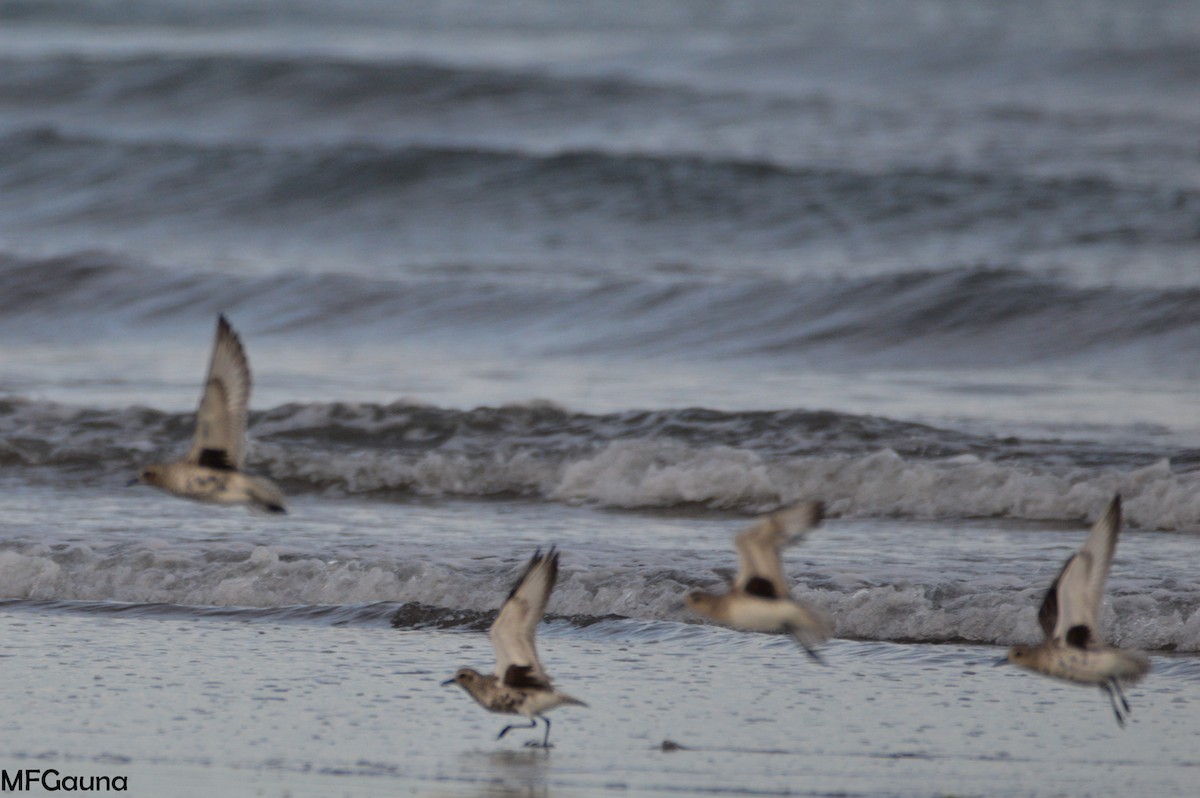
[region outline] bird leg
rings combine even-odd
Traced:
[[[1115,679],[1111,679],[1099,685],[1109,698],[1115,717],[1119,727],[1123,728],[1125,724],[1125,720],[1122,715],[1121,708],[1117,702],[1117,696],[1120,695],[1121,702],[1124,704],[1126,713],[1129,711],[1128,705],[1120,691]]]
[[[1129,704],[1124,695],[1118,679],[1114,678],[1110,679],[1113,690],[1120,701],[1126,715],[1131,714],[1131,709]]]
[[[535,719],[531,718],[529,726],[517,725],[508,725],[502,729],[496,739],[499,740],[503,738],[507,733],[509,731],[515,728],[517,729],[530,728],[528,729],[536,728],[537,723]]]
[[[548,718],[542,717],[540,718],[545,722],[546,726],[545,732],[543,740],[540,744],[534,740],[527,741],[525,744],[526,747],[548,749],[552,747],[548,742],[548,739],[550,731],[550,722]],[[536,723],[536,719],[534,719],[534,723]]]

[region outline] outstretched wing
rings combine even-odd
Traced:
[[[1120,496],[1114,496],[1101,518],[1096,522],[1082,548],[1068,559],[1048,591],[1039,611],[1039,622],[1045,635],[1065,644],[1080,648],[1097,645],[1101,642],[1098,632],[1098,618],[1106,581],[1115,551],[1122,517]]]
[[[218,320],[216,335],[207,377],[197,415],[194,442],[186,457],[187,462],[225,470],[241,469],[243,462],[248,403],[251,386],[251,377],[245,353],[239,338],[222,314]]]
[[[490,630],[489,635],[496,653],[496,677],[504,684],[511,686],[548,687],[550,682],[539,661],[535,645],[535,629],[543,616],[550,594],[557,582],[559,553],[552,547],[544,556],[539,550],[533,555],[515,584]]]
[[[736,536],[735,545],[739,554],[739,571],[734,582],[734,587],[755,595],[771,598],[787,597],[790,591],[784,575],[780,554],[783,547],[801,540],[824,516],[824,506],[820,501],[801,503],[768,515]]]

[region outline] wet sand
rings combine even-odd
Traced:
[[[397,630],[381,624],[340,627],[321,624],[123,617],[68,609],[40,610],[8,605],[0,608],[4,678],[0,683],[0,760],[5,768],[55,768],[64,774],[128,776],[130,795],[434,795],[438,796],[713,795],[1193,795],[1200,765],[1193,743],[1199,730],[1200,664],[1192,657],[1155,658],[1156,673],[1128,692],[1134,711],[1129,729],[1119,730],[1100,691],[1062,685],[994,665],[1001,648],[832,641],[825,649],[828,667],[813,666],[785,637],[741,634],[703,626],[661,622],[607,621],[581,629],[553,621],[541,629],[543,658],[561,686],[592,704],[590,709],[565,708],[551,715],[553,751],[524,749],[525,733],[494,740],[506,718],[485,713],[458,690],[437,685],[460,665],[489,667],[491,652],[485,634],[470,631]],[[681,748],[664,752],[664,740]]]

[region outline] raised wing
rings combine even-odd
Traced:
[[[197,415],[194,442],[186,457],[189,462],[214,468],[232,470],[241,468],[244,456],[248,401],[251,387],[251,377],[245,353],[239,338],[222,314],[218,321],[215,341],[206,381]]]
[[[735,545],[739,554],[739,571],[734,582],[734,588],[768,598],[780,598],[788,596],[790,592],[783,570],[780,554],[783,547],[803,539],[809,531],[820,522],[824,514],[823,503],[814,501],[801,503],[768,515],[736,536]]]
[[[1068,559],[1048,591],[1039,611],[1039,622],[1045,635],[1067,645],[1082,648],[1099,645],[1098,618],[1106,581],[1115,551],[1122,517],[1120,496],[1114,496],[1101,518],[1097,521],[1080,551]]]
[[[496,655],[495,675],[504,684],[516,687],[549,687],[550,681],[542,668],[535,647],[535,629],[543,616],[551,592],[557,580],[559,555],[553,547],[544,556],[539,548],[528,563],[512,589],[489,633]]]

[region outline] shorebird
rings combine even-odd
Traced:
[[[1046,594],[1039,610],[1038,620],[1045,638],[1038,646],[1013,645],[1004,661],[1055,678],[1077,683],[1098,685],[1108,696],[1119,726],[1123,726],[1130,707],[1121,689],[1121,681],[1137,682],[1149,671],[1150,663],[1144,655],[1107,646],[1099,635],[1097,622],[1105,584],[1116,548],[1122,514],[1120,496],[1114,496],[1103,515],[1095,524],[1080,551],[1068,558]]]
[[[483,675],[471,668],[460,668],[453,677],[443,682],[443,686],[457,683],[484,708],[494,713],[522,715],[531,722],[528,726],[506,725],[496,739],[501,739],[512,729],[536,728],[538,717],[545,721],[545,733],[540,747],[549,748],[550,721],[543,714],[561,705],[588,706],[581,701],[555,689],[540,662],[535,647],[535,629],[542,618],[551,592],[557,580],[559,555],[553,546],[545,556],[537,549],[511,590],[489,632],[496,656],[495,674]],[[526,744],[538,748],[535,741]]]
[[[206,381],[196,418],[196,429],[192,447],[181,461],[146,466],[129,484],[147,484],[177,496],[202,501],[227,504],[244,503],[274,513],[286,513],[282,491],[268,479],[247,474],[242,471],[245,449],[245,433],[251,377],[247,359],[240,339],[222,314],[218,320],[215,340]]]
[[[748,631],[784,631],[791,635],[814,661],[823,662],[814,648],[829,637],[832,631],[830,620],[823,611],[791,598],[781,561],[781,551],[784,546],[800,541],[823,519],[824,508],[822,502],[801,503],[766,516],[737,535],[735,543],[739,556],[739,570],[730,589],[726,593],[718,595],[695,590],[686,596],[685,603],[691,610],[714,620]]]

